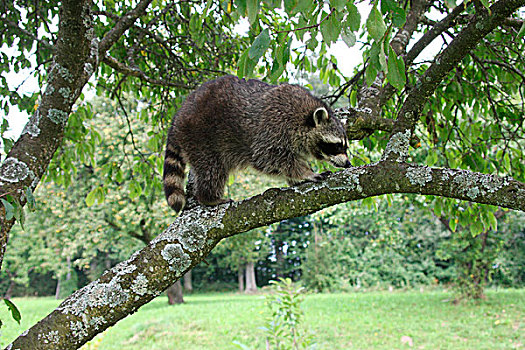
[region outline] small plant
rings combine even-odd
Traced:
[[[273,288],[273,292],[266,297],[266,304],[270,312],[269,316],[264,327],[260,327],[265,331],[266,339],[266,350],[297,350],[306,349],[310,350],[316,348],[312,335],[307,332],[306,328],[301,326],[302,318],[304,314],[300,306],[304,298],[304,294],[305,288],[296,286],[290,278],[279,278],[279,281],[269,281]],[[233,343],[245,350],[251,349],[247,346],[236,341]]]
[[[313,337],[307,333],[305,327],[301,327],[302,318],[304,314],[300,306],[304,298],[305,287],[297,287],[290,278],[279,278],[279,281],[269,281],[275,287],[275,292],[266,297],[266,303],[271,312],[271,317],[267,320],[266,327],[262,328],[266,331],[266,349],[284,350],[291,349],[295,350],[302,349],[312,349],[316,346],[313,342]]]

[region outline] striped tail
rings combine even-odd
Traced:
[[[179,146],[173,143],[170,143],[168,138],[168,143],[166,148],[163,175],[164,192],[169,206],[176,212],[180,212],[186,203],[184,189],[185,167],[186,165],[181,155],[181,150]]]

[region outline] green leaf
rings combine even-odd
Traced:
[[[322,22],[320,27],[323,38],[324,41],[329,44],[332,42],[338,41],[337,40],[341,31],[341,24],[337,17],[335,13],[332,13],[326,21]]]
[[[347,0],[330,0],[330,6],[334,8],[338,11],[342,11],[345,7],[347,2]]]
[[[404,9],[400,7],[397,7],[394,11],[392,21],[395,27],[401,28],[405,23],[406,21],[406,13]]]
[[[381,70],[386,72],[388,70],[386,56],[384,50],[384,44],[385,43],[381,42],[379,54],[379,61],[381,68]]]
[[[313,0],[299,0],[298,3],[298,4],[295,9],[296,13],[308,13],[312,7],[314,3]]]
[[[266,28],[256,37],[250,48],[248,52],[248,56],[251,60],[258,61],[260,57],[262,57],[270,45],[270,39],[269,30],[270,29]]]
[[[456,232],[457,225],[457,221],[455,220],[458,220],[454,218],[449,221],[449,226],[452,232]]]
[[[298,0],[284,0],[284,6],[285,10],[288,14],[293,15],[296,13],[297,13],[296,7],[297,7],[300,1]]]
[[[509,153],[505,153],[504,157],[503,158],[503,162],[504,168],[508,171],[512,170],[511,169],[511,165]]]
[[[403,59],[397,57],[397,56],[391,47],[389,45],[388,69],[387,76],[388,80],[396,89],[401,90],[403,89],[406,83],[405,67]]]
[[[437,163],[438,157],[437,153],[434,149],[430,149],[426,158],[426,165],[431,166],[435,165]]]
[[[19,324],[20,324],[21,318],[21,314],[20,312],[14,303],[7,299],[4,299],[4,301],[8,308],[14,320]]]
[[[235,0],[235,5],[236,5],[241,16],[245,16],[247,11],[247,1],[245,0]]]
[[[6,200],[2,198],[3,199],[0,199],[5,209],[6,213],[5,212],[6,218],[5,216],[6,220],[10,220],[13,218],[14,214],[14,209],[13,205]]]
[[[387,29],[386,25],[380,12],[375,5],[372,9],[366,22],[366,27],[371,37],[376,41],[380,41],[383,37]]]
[[[383,14],[386,15],[389,13],[394,11],[397,7],[397,5],[395,1],[393,0],[381,0],[380,6],[382,15]]]
[[[96,199],[97,194],[97,190],[98,188],[99,187],[95,188],[86,196],[85,201],[87,206],[90,207],[94,204]]]
[[[140,196],[142,192],[142,188],[141,187],[136,181],[132,181],[129,185],[129,195],[131,199],[135,199],[136,197]]]
[[[243,54],[239,60],[239,65],[237,73],[237,76],[240,78],[244,77],[251,76],[255,67],[257,63],[256,61],[252,60],[248,57],[248,51],[250,50],[246,50]]]
[[[189,28],[191,33],[197,33],[201,31],[202,27],[202,22],[200,18],[200,15],[196,13],[191,16],[189,24]]]
[[[355,107],[356,105],[357,107],[357,90],[352,90],[352,92],[350,94],[350,102],[351,106]]]
[[[292,41],[293,41],[291,35],[286,42],[284,39],[277,49],[276,57],[279,64],[285,66],[288,62],[290,58],[290,52]]]
[[[434,203],[434,213],[437,218],[441,217],[443,212],[442,203],[442,201],[439,197]]]
[[[119,183],[122,183],[124,179],[124,177],[123,173],[121,169],[118,169],[118,170],[115,176],[115,181]]]
[[[355,33],[351,31],[347,28],[344,28],[341,35],[342,39],[348,47],[352,47],[355,45],[356,41],[356,37]]]
[[[105,199],[105,195],[104,190],[102,187],[98,187],[96,193],[96,199],[98,204],[99,204],[103,203]]]
[[[356,6],[350,2],[348,2],[347,7],[348,15],[347,13],[346,21],[346,25],[354,32],[359,30],[360,26],[361,16]]]
[[[482,233],[483,231],[483,227],[482,223],[478,220],[475,220],[475,221],[471,223],[469,227],[471,235],[474,237],[475,237]]]
[[[252,24],[257,20],[259,9],[260,11],[259,1],[257,0],[247,0],[246,3],[247,10],[249,23]]]
[[[490,6],[489,2],[487,1],[489,0],[480,0],[480,1],[485,8],[489,9],[489,8]],[[489,14],[490,14],[490,10],[489,10]]]
[[[27,207],[28,207],[30,211],[34,211],[36,208],[36,202],[32,191],[30,187],[27,187],[26,190],[25,195],[26,193]]]
[[[369,64],[365,71],[365,79],[368,86],[371,86],[372,84],[375,80],[378,72],[376,68],[371,64]]]
[[[516,39],[523,37],[521,36],[525,36],[525,20],[521,27],[518,33],[516,38],[518,38]]]
[[[495,231],[497,231],[498,225],[497,219],[494,214],[495,213],[492,212],[488,213],[488,217],[490,226]]]

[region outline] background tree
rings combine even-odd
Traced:
[[[291,189],[274,189],[242,202],[214,208],[196,208],[180,215],[171,226],[148,245],[63,302],[60,307],[14,342],[13,348],[30,348],[46,339],[50,348],[76,348],[156,296],[204,258],[221,239],[270,223],[307,214],[338,203],[390,193],[415,193],[451,198],[525,211],[522,157],[523,89],[523,62],[522,22],[514,13],[525,4],[523,0],[465,3],[451,9],[441,2],[413,1],[409,4],[392,1],[374,3],[366,21],[365,67],[352,78],[344,81],[334,68],[335,61],[325,54],[329,44],[341,37],[351,45],[357,37],[360,16],[355,5],[337,0],[329,3],[297,2],[266,2],[207,3],[203,5],[183,2],[168,5],[142,0],[129,6],[112,2],[85,1],[53,2],[26,8],[25,3],[2,2],[3,42],[11,43],[14,36],[22,38],[22,51],[36,44],[43,59],[37,62],[46,84],[37,107],[22,135],[8,151],[0,169],[0,192],[3,208],[0,214],[2,257],[15,217],[22,221],[21,207],[32,198],[32,193],[62,141],[74,103],[95,70],[98,88],[117,96],[128,89],[138,91],[149,100],[170,101],[180,95],[176,88],[186,87],[195,70],[204,69],[193,81],[202,81],[205,73],[226,68],[238,61],[238,75],[249,76],[255,71],[272,81],[287,77],[286,66],[290,61],[300,68],[320,70],[320,79],[340,87],[334,98],[347,94],[351,105],[358,106],[340,114],[347,117],[350,137],[360,139],[370,134],[361,146],[376,150],[382,155],[371,164],[364,158],[354,161],[368,164],[332,175],[323,184],[305,184]],[[451,37],[436,56],[426,64],[414,64],[414,60],[433,38],[445,33]],[[252,44],[236,61],[238,50],[244,41],[236,39],[231,30],[237,19],[246,15],[251,25],[249,35]],[[472,219],[480,233],[494,227],[494,209],[482,209],[489,215],[486,221],[480,212],[472,212]],[[439,98],[442,90],[467,98],[450,105],[445,98],[441,110],[432,110],[432,98]],[[455,201],[443,200],[439,212],[455,216]],[[429,30],[406,51],[407,45],[420,24]],[[432,6],[442,12],[445,18],[433,22],[424,17]],[[493,103],[477,103],[468,96],[480,97],[479,90],[468,85],[476,84],[485,89],[485,98]],[[172,111],[160,103],[152,105],[162,111],[152,121],[157,124]],[[320,57],[314,65],[307,57],[307,52],[319,49]],[[299,50],[291,49],[294,37],[305,45]],[[206,57],[218,57],[217,67],[211,68]],[[142,160],[144,169],[154,169],[154,161]],[[49,25],[58,13],[58,32]],[[491,80],[492,74],[499,76],[497,83],[482,84]],[[10,69],[8,61],[3,55],[3,70]],[[409,144],[425,146],[409,152]],[[469,55],[477,56],[481,63],[470,61]],[[497,75],[486,66],[500,67]],[[37,32],[41,25],[47,34],[43,36]],[[22,56],[14,65],[25,64]],[[144,170],[145,179],[154,173]],[[25,102],[28,110],[35,104]],[[488,120],[490,127],[481,128]]]

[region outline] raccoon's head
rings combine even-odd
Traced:
[[[312,156],[319,160],[328,161],[336,167],[347,168],[351,166],[347,155],[348,141],[344,126],[331,112],[328,107],[319,107],[309,116],[308,123],[311,128],[310,133],[310,142],[309,146]]]

